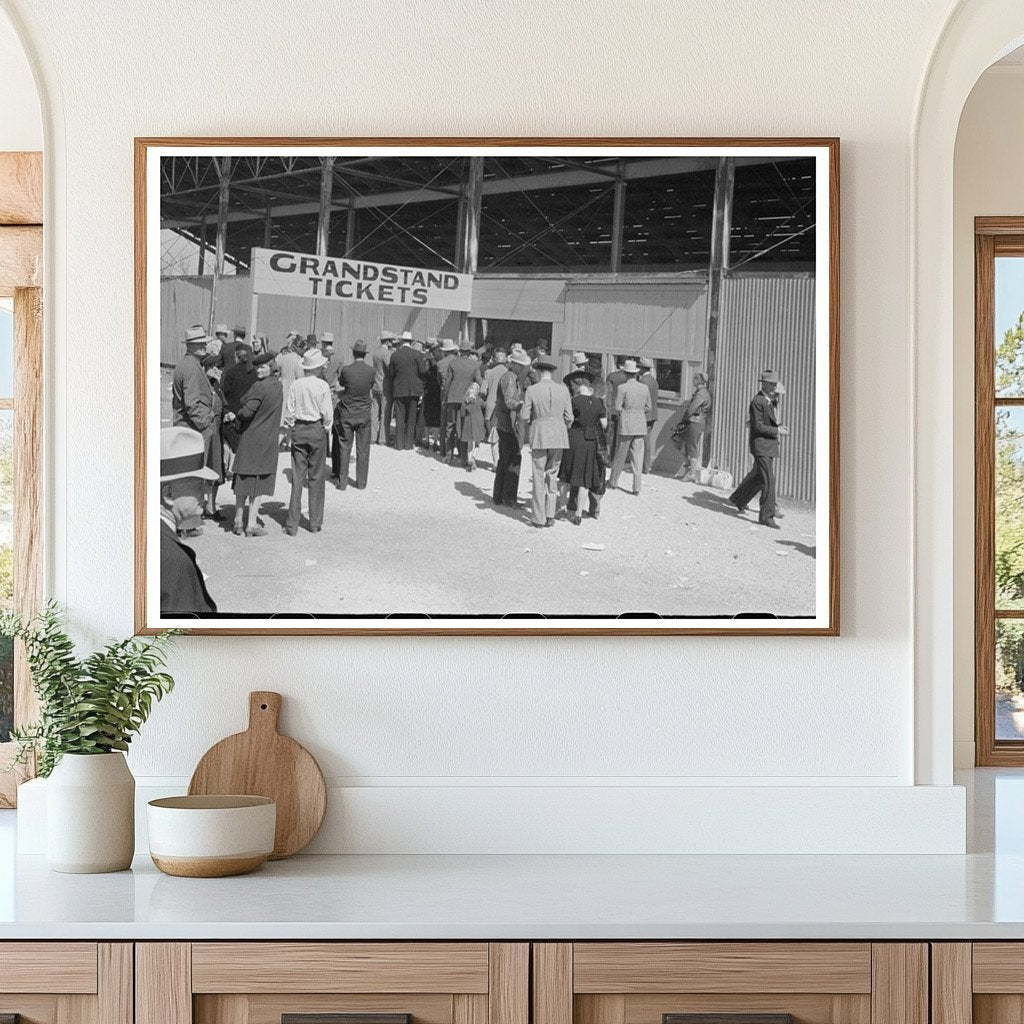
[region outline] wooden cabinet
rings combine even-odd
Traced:
[[[529,946],[525,943],[447,942],[343,943],[273,942],[139,943],[136,948],[136,1024],[281,1024],[287,1016],[287,1024],[400,1024],[408,1014],[411,1024],[529,1024]]]
[[[929,1011],[929,976],[928,945],[921,943],[653,942],[539,943],[533,946],[533,1024],[789,1024],[869,1024],[927,1024]]]
[[[0,942],[0,1017],[13,1017],[23,1024],[132,1024],[132,943],[59,942]]]
[[[932,945],[933,1009],[934,1024],[1017,1024],[1024,1019],[1024,942],[977,942],[973,943],[936,943]]]

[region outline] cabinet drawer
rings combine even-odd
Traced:
[[[97,944],[88,942],[0,942],[0,993],[39,993],[92,994],[97,992],[98,975]]]
[[[410,1024],[529,1024],[529,946],[524,943],[445,942],[204,942],[200,943],[140,943],[136,948],[137,1024],[399,1024],[407,1019]]]
[[[489,954],[487,943],[411,943],[195,943],[192,947],[192,987],[194,993],[348,993],[371,992],[436,993],[484,993],[488,992]]]
[[[873,1024],[926,1023],[928,1002],[928,949],[923,943],[881,944],[858,942],[592,942],[535,944],[533,966],[534,1024]]]
[[[18,1017],[22,1024],[132,1024],[132,948],[130,943],[51,942],[0,942],[0,1017]]]
[[[642,993],[675,992],[738,993],[871,993],[871,946],[866,943],[576,943],[573,950],[573,986],[576,993]]]

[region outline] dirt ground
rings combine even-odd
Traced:
[[[782,503],[781,531],[759,527],[755,511],[737,516],[722,492],[654,473],[645,477],[639,498],[624,490],[605,494],[599,520],[584,519],[579,528],[560,518],[552,529],[534,530],[527,521],[528,504],[520,511],[492,505],[490,498],[493,481],[489,445],[480,445],[476,471],[444,464],[435,454],[371,446],[368,488],[340,490],[328,482],[323,532],[309,534],[304,517],[297,537],[282,532],[290,490],[290,456],[281,452],[275,494],[262,505],[269,535],[256,539],[231,534],[231,484],[221,486],[217,501],[227,514],[223,523],[207,522],[203,536],[190,540],[220,611],[261,615],[277,613],[503,615],[521,613],[580,616],[648,612],[664,615],[730,615],[745,611],[792,615],[813,615],[815,552],[813,508]],[[519,499],[529,503],[531,464],[526,450],[520,480]],[[619,486],[630,487],[632,477],[624,473]]]

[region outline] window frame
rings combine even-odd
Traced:
[[[13,402],[14,416],[14,508],[13,512],[14,582],[13,607],[22,617],[31,617],[41,608],[43,591],[43,504],[43,304],[42,155],[38,153],[4,153],[0,155],[0,297],[14,299],[14,375]],[[25,725],[37,717],[38,703],[32,687],[23,645],[19,642],[15,648],[14,677],[14,726]],[[34,765],[30,764],[11,772],[0,771],[0,807],[15,807],[17,785],[34,775]],[[0,743],[0,762],[6,767],[15,753],[14,743]]]
[[[995,721],[996,699],[996,620],[1024,621],[1024,609],[997,610],[995,588],[995,417],[998,408],[1024,407],[1024,397],[997,398],[995,382],[995,259],[1006,256],[1024,258],[1024,217],[977,217],[975,221],[975,762],[978,767],[1024,766],[1024,740],[997,740]]]

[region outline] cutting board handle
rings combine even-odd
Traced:
[[[249,697],[249,724],[248,728],[250,732],[277,732],[279,717],[282,705],[282,699],[281,694],[270,691],[251,691]]]

